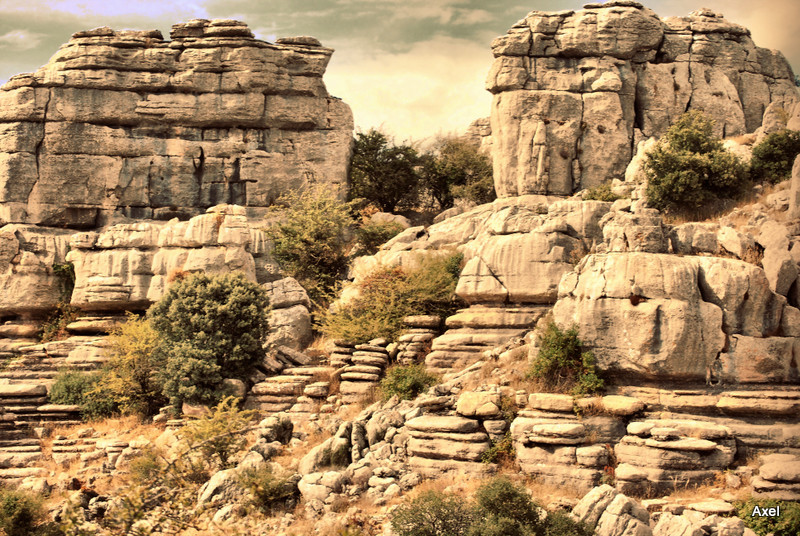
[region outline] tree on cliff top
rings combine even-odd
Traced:
[[[374,129],[370,129],[367,133],[360,132],[356,134],[353,156],[351,160],[350,179],[351,186],[349,195],[351,199],[363,198],[377,205],[383,211],[392,213],[399,204],[413,204],[417,200],[419,176],[415,168],[421,163],[416,149],[408,145],[393,145],[386,135]]]

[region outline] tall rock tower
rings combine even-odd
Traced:
[[[254,39],[246,24],[230,20],[195,20],[173,26],[168,42],[159,31],[115,31],[107,27],[75,33],[39,71],[14,77],[0,89],[0,223],[23,223],[88,229],[104,223],[115,213],[136,218],[161,219],[198,214],[221,202],[246,206],[250,216],[257,216],[285,191],[314,183],[324,183],[341,193],[346,185],[346,169],[351,147],[353,124],[349,106],[328,94],[322,78],[333,51],[311,37],[283,38],[274,44]]]
[[[788,106],[799,100],[791,68],[780,52],[756,47],[747,28],[726,21],[723,16],[702,8],[686,17],[661,19],[651,10],[632,0],[615,0],[600,4],[588,4],[578,11],[532,12],[491,44],[495,59],[487,80],[487,89],[494,94],[491,118],[496,191],[501,198],[532,193],[564,195],[616,178],[621,179],[640,139],[662,135],[673,121],[685,111],[695,109],[707,111],[715,118],[717,135],[733,136],[756,130],[761,125],[764,112],[769,103],[782,102]]]

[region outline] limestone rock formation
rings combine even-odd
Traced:
[[[773,102],[785,107],[799,100],[791,68],[781,53],[755,46],[748,30],[705,8],[694,12],[687,17],[660,19],[654,12],[631,0],[616,0],[603,3],[588,4],[579,11],[532,12],[491,44],[495,59],[487,79],[487,89],[494,94],[491,118],[491,128],[496,192],[502,197],[535,193],[567,195],[615,178],[622,179],[637,143],[645,138],[662,135],[679,114],[692,108],[713,113],[717,135],[730,136],[754,131],[761,126],[765,110]]]
[[[173,26],[169,42],[157,31],[115,31],[106,27],[76,33],[39,71],[14,77],[0,89],[0,219],[4,222],[90,228],[107,221],[115,213],[136,218],[169,219],[177,215],[191,216],[219,203],[233,203],[248,207],[252,216],[283,193],[312,183],[324,183],[341,192],[345,184],[353,125],[350,107],[327,93],[322,77],[333,51],[312,38],[280,39],[274,44],[254,39],[245,23],[225,20],[196,20]]]

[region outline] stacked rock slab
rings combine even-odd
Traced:
[[[340,381],[339,389],[344,403],[352,403],[362,400],[371,393],[375,391],[389,364],[389,353],[386,348],[388,341],[384,339],[374,339],[365,344],[356,344],[351,351],[349,361],[340,368],[338,373]]]
[[[704,110],[716,117],[715,134],[729,137],[759,129],[765,110],[771,102],[795,102],[798,96],[790,66],[779,52],[756,47],[748,30],[704,8],[685,17],[660,19],[654,12],[631,0],[588,4],[579,11],[532,12],[491,44],[495,60],[487,79],[487,89],[494,94],[491,122],[495,188],[500,197],[537,193],[567,195],[615,178],[623,179],[634,148],[644,138],[661,135],[686,110]]]
[[[491,469],[488,465],[480,463],[482,456],[490,446],[489,436],[477,418],[468,418],[457,415],[424,415],[407,421],[405,427],[410,439],[406,447],[409,458],[408,463],[411,468],[423,475],[437,476],[450,471],[469,473],[483,473]]]
[[[464,263],[455,292],[468,306],[446,320],[447,331],[432,342],[432,351],[426,358],[426,366],[440,373],[456,370],[480,359],[484,352],[525,334],[555,304],[559,280],[596,244],[603,243],[603,233],[599,223],[611,207],[612,203],[596,201],[562,200],[553,197],[530,195],[497,200],[444,220],[427,228],[411,227],[382,246],[376,255],[355,259],[353,270],[356,285],[378,267],[402,267],[412,269],[418,264],[420,256],[449,254],[455,249],[464,254]]]
[[[618,490],[624,493],[642,495],[666,492],[675,488],[678,482],[691,486],[712,479],[716,473],[730,467],[736,454],[736,443],[730,428],[701,421],[657,419],[634,422],[628,425],[628,434],[614,447],[618,464],[615,473]]]
[[[585,492],[598,483],[613,464],[609,444],[613,444],[624,435],[625,425],[632,415],[642,410],[644,405],[630,397],[611,396],[591,400],[592,411],[602,410],[600,414],[579,418],[574,410],[576,402],[570,395],[541,393],[534,393],[529,395],[526,407],[512,423],[510,431],[514,442],[518,462],[522,471],[553,485],[567,487]]]
[[[752,479],[752,483],[756,497],[769,498],[790,501],[800,501],[800,456],[789,454],[772,454],[762,458],[762,463],[758,471],[758,475]]]
[[[170,41],[165,41],[159,31],[115,31],[106,27],[77,33],[53,55],[49,63],[34,73],[14,76],[0,90],[0,221],[93,228],[115,213],[138,218],[168,219],[177,215],[191,216],[223,202],[247,206],[251,215],[260,213],[283,193],[316,183],[326,184],[334,191],[343,192],[353,125],[350,107],[327,93],[322,77],[333,51],[312,37],[282,38],[274,44],[255,39],[244,23],[227,20],[195,20],[173,26]]]
[[[396,359],[399,364],[406,365],[417,363],[423,360],[430,348],[431,342],[435,338],[440,334],[442,321],[441,317],[433,315],[419,315],[415,316],[408,316],[403,319],[405,329],[398,339],[396,350]]]

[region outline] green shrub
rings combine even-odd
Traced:
[[[409,503],[400,506],[391,514],[391,524],[397,536],[465,536],[476,519],[476,514],[474,510],[465,499],[457,495],[433,491],[429,491],[421,494]]]
[[[800,505],[796,502],[780,501],[772,499],[751,499],[734,503],[737,516],[743,520],[746,526],[760,536],[771,534],[775,536],[795,536],[800,535]],[[777,517],[767,517],[751,516],[756,506],[760,508],[770,508],[780,506],[781,510],[781,515]]]
[[[256,412],[251,410],[242,410],[238,408],[239,401],[236,397],[228,396],[223,399],[213,410],[200,418],[189,422],[180,430],[179,434],[186,442],[190,449],[198,449],[206,461],[224,469],[229,467],[229,462],[232,456],[244,449],[247,439],[244,432],[249,426]]]
[[[66,327],[77,319],[79,314],[79,309],[72,306],[67,302],[59,302],[54,310],[43,325],[40,334],[40,340],[42,343],[66,338],[68,334]]]
[[[478,488],[475,493],[475,497],[478,508],[483,515],[512,520],[521,526],[537,532],[540,520],[539,508],[532,500],[525,488],[512,482],[508,478],[500,476],[490,479]]]
[[[100,391],[107,397],[113,401],[123,414],[138,414],[143,416],[154,415],[167,401],[163,394],[163,385],[158,373],[164,367],[165,361],[162,348],[157,334],[147,319],[129,315],[127,322],[115,329],[108,338],[109,346],[109,360],[105,365],[95,391]]]
[[[30,493],[20,491],[0,489],[0,534],[7,536],[35,536],[47,532],[46,517],[41,498],[36,497]]]
[[[345,305],[339,305],[335,310],[318,312],[318,321],[321,331],[331,338],[362,342],[378,337],[385,337],[393,341],[403,329],[402,319],[407,315],[426,314],[449,316],[459,307],[454,295],[463,256],[459,253],[442,256],[429,256],[422,258],[418,268],[411,270],[401,268],[381,269],[367,277],[360,283],[360,295]]]
[[[574,520],[565,512],[560,511],[547,512],[548,513],[537,536],[593,536],[594,531],[585,524]]]
[[[379,247],[404,230],[403,226],[396,222],[385,222],[379,223],[367,222],[355,230],[356,238],[362,249],[361,254],[366,255],[372,255],[378,251]]]
[[[656,148],[647,154],[643,167],[648,179],[646,194],[649,204],[656,209],[691,215],[703,208],[725,199],[737,198],[745,192],[749,184],[747,167],[735,155],[724,149],[721,140],[713,136],[713,121],[700,111],[690,111],[681,116],[660,141]]]
[[[54,274],[58,280],[60,288],[62,302],[69,303],[74,289],[76,276],[73,263],[68,262],[63,263],[55,263],[51,266]]]
[[[418,195],[419,175],[416,169],[420,162],[417,151],[409,145],[394,145],[384,133],[372,129],[365,133],[361,132],[356,134],[350,166],[350,199],[365,199],[377,205],[383,212],[393,212],[398,205],[412,206],[416,201]]]
[[[510,433],[508,431],[501,439],[494,441],[493,439],[491,446],[482,455],[480,460],[484,463],[491,463],[512,464],[516,457],[516,452],[513,443],[513,439]]]
[[[387,371],[386,376],[380,381],[380,391],[383,399],[387,400],[396,394],[402,400],[412,400],[432,386],[437,384],[441,380],[436,376],[426,372],[425,365],[420,363],[411,365],[390,367]]]
[[[462,138],[456,137],[448,137],[438,139],[432,152],[426,153],[422,158],[421,181],[425,190],[437,204],[440,211],[452,207],[456,198],[462,198],[481,204],[490,202],[496,198],[491,160],[485,155],[480,153],[477,146]]]
[[[472,526],[468,532],[468,536],[528,536],[532,534],[522,525],[514,520],[494,515],[488,515],[483,517]]]
[[[309,190],[304,192],[286,194],[277,201],[282,208],[275,209],[280,220],[265,231],[273,243],[272,256],[286,274],[296,279],[306,289],[312,302],[324,305],[334,290],[338,281],[345,276],[349,259],[347,252],[349,247],[348,236],[349,230],[355,223],[353,204],[340,201],[332,193],[321,190]]]
[[[80,405],[82,417],[87,420],[99,419],[109,417],[119,413],[119,408],[103,389],[98,389],[101,379],[101,374],[96,372],[90,372],[62,370],[58,374],[49,392],[49,401],[54,404]]]
[[[532,363],[528,373],[528,378],[539,380],[543,389],[558,392],[570,392],[581,395],[595,393],[603,389],[604,382],[596,373],[594,356],[591,352],[584,349],[576,328],[571,328],[563,332],[555,323],[551,321],[539,338],[539,352],[537,358]]]
[[[270,464],[263,464],[255,468],[249,468],[242,472],[239,477],[241,486],[249,492],[252,498],[253,505],[267,515],[279,510],[285,510],[293,504],[297,494],[297,488],[288,477],[276,475],[272,470]]]
[[[264,356],[263,345],[268,333],[268,300],[265,290],[240,274],[216,275],[194,274],[172,283],[166,294],[148,310],[148,318],[163,347],[165,364],[162,377],[164,393],[177,408],[185,401],[207,404],[217,403],[221,397],[220,385],[225,378],[247,379]]]
[[[762,142],[753,147],[750,166],[751,177],[755,180],[776,183],[790,177],[795,158],[800,154],[800,132],[791,130],[783,130],[768,135]]]
[[[621,198],[621,197],[612,191],[610,182],[605,182],[592,188],[589,188],[583,198],[585,200],[595,200],[609,202],[615,201]]]

